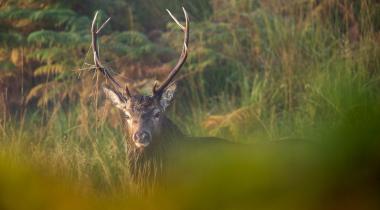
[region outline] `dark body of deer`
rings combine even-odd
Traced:
[[[154,138],[151,145],[143,149],[135,147],[134,141],[130,138],[127,139],[127,146],[128,164],[130,175],[134,183],[141,187],[153,186],[159,184],[162,177],[167,170],[167,167],[172,167],[175,163],[175,159],[180,157],[174,155],[182,152],[180,151],[186,151],[188,152],[182,154],[188,154],[189,150],[196,151],[211,145],[222,146],[234,144],[223,139],[212,137],[191,137],[184,135],[176,125],[169,119],[163,116],[161,120],[162,129],[160,135]],[[169,164],[174,164],[170,166]]]

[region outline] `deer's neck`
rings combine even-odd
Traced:
[[[179,129],[177,125],[176,125],[168,118],[164,116],[162,120],[161,133],[160,137],[158,138],[161,138],[169,142],[177,140],[184,136],[180,129]]]

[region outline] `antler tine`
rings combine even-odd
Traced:
[[[109,18],[103,23],[99,29],[96,29],[96,21],[98,13],[98,11],[97,11],[94,16],[92,23],[91,29],[92,39],[92,47],[94,59],[94,62],[97,70],[98,70],[107,78],[113,83],[113,85],[119,87],[117,88],[122,88],[122,87],[115,79],[111,74],[107,68],[101,64],[99,57],[99,49],[97,43],[97,36],[98,34],[108,22],[111,19]],[[128,98],[129,97],[131,96],[127,86],[126,85],[125,92]]]
[[[175,66],[171,71],[168,76],[161,85],[157,88],[157,85],[154,85],[153,92],[154,95],[159,97],[160,96],[161,96],[166,87],[169,86],[175,76],[179,71],[185,62],[187,58],[188,52],[189,32],[189,18],[187,13],[184,7],[182,7],[182,9],[184,13],[186,22],[185,21],[185,26],[179,23],[179,22],[172,14],[168,9],[167,11],[171,17],[184,32],[185,33],[184,37],[184,41],[182,51],[179,60]]]

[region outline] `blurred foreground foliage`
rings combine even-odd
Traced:
[[[164,11],[167,7],[181,19],[182,1],[171,0],[115,1],[33,1],[10,0],[0,3],[0,150],[0,209],[75,209],[132,208],[173,209],[377,209],[379,193],[379,126],[380,4],[377,0],[350,1],[346,0],[297,0],[291,1],[271,0],[207,0],[186,1],[184,6],[189,10],[191,20],[190,53],[186,64],[178,76],[179,84],[177,99],[169,114],[185,133],[192,135],[215,135],[245,144],[239,148],[208,148],[174,154],[175,166],[169,173],[167,186],[148,198],[135,198],[126,167],[126,158],[121,121],[115,109],[104,101],[97,88],[104,81],[89,69],[92,59],[89,32],[91,17],[100,8],[102,19],[113,17],[101,36],[101,55],[106,64],[113,68],[118,79],[129,84],[134,90],[149,94],[154,80],[163,78],[176,61],[181,45],[182,34]],[[21,196],[25,202],[16,202]]]
[[[377,102],[345,113],[345,120],[336,127],[339,129],[324,128],[325,133],[309,141],[284,141],[251,145],[232,144],[226,145],[213,144],[209,145],[205,144],[174,151],[170,154],[170,169],[165,178],[162,187],[157,188],[154,193],[142,196],[133,192],[132,187],[125,191],[126,183],[107,192],[88,187],[85,182],[73,182],[64,174],[52,176],[48,171],[57,171],[57,165],[45,165],[37,167],[27,159],[29,154],[18,153],[13,150],[2,151],[0,158],[0,206],[4,209],[166,209],[325,209],[376,209],[380,206],[379,195],[380,156],[378,152],[380,148],[380,133],[378,128],[380,116]],[[19,156],[17,160],[9,154]]]

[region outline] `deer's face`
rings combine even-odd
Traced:
[[[136,96],[126,96],[117,91],[104,87],[103,89],[107,97],[113,104],[115,106],[122,111],[128,129],[129,137],[133,142],[135,146],[139,148],[143,148],[148,146],[152,144],[154,140],[160,135],[161,127],[161,123],[162,115],[170,104],[174,97],[175,85],[171,85],[166,89],[160,97],[152,96],[134,95]]]

